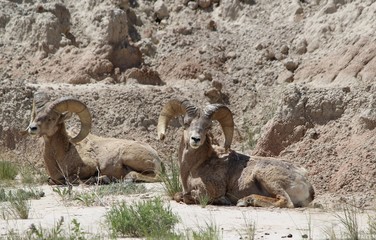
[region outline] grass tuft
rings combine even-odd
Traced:
[[[9,190],[7,193],[4,188],[0,188],[0,202],[9,202],[9,204],[2,207],[2,218],[4,219],[19,218],[24,219],[28,219],[29,215],[30,207],[30,199],[39,199],[44,196],[44,192],[37,190],[32,189],[28,191],[23,189]]]
[[[359,210],[356,207],[352,206],[345,206],[343,209],[343,215],[337,214],[336,215],[336,216],[345,228],[345,234],[347,238],[348,239],[355,240],[359,240],[360,238],[359,228],[358,219],[358,214]]]
[[[111,183],[107,185],[100,185],[96,186],[95,191],[97,195],[101,197],[110,195],[125,195],[136,194],[145,193],[148,191],[147,190],[143,184],[125,181],[115,183]]]
[[[162,164],[162,170],[160,174],[160,177],[162,181],[163,186],[167,195],[172,199],[176,193],[181,192],[182,192],[182,186],[180,180],[180,170],[178,165],[171,157],[168,165]]]
[[[164,207],[161,198],[156,198],[154,199],[141,202],[127,206],[125,202],[123,202],[113,205],[109,212],[106,215],[106,220],[114,236],[139,237],[144,237],[154,239],[168,239],[176,235],[172,231],[175,224],[178,223],[178,217],[171,211],[170,207]]]
[[[0,180],[14,180],[18,173],[18,169],[16,165],[14,163],[7,161],[0,161]]]
[[[223,239],[223,237],[221,233],[221,230],[215,223],[211,222],[210,223],[206,223],[205,227],[200,227],[198,231],[193,231],[192,234],[192,239],[195,240],[216,240]]]

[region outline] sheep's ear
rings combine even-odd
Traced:
[[[178,121],[180,125],[184,128],[185,124],[184,126],[184,117],[182,116],[178,116]]]

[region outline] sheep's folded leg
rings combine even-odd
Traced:
[[[182,192],[178,192],[174,194],[173,199],[177,202],[183,202],[184,201],[183,198],[183,193]]]
[[[222,196],[222,197],[217,198],[212,201],[212,204],[217,205],[223,205],[227,206],[232,205],[232,203],[226,196]]]
[[[275,197],[268,197],[260,195],[253,194],[246,197],[239,199],[236,206],[243,207],[251,206],[256,207],[279,207],[284,208],[288,207],[288,200],[284,197],[280,195],[278,195]]]
[[[51,185],[79,185],[80,181],[78,175],[74,174],[68,177],[63,177],[59,179],[54,179],[50,177],[48,179],[48,184]]]
[[[173,198],[176,202],[184,202],[186,204],[197,204],[199,203],[195,197],[193,196],[192,196],[191,192],[186,193],[180,192],[176,192]]]
[[[132,172],[127,173],[125,177],[126,180],[131,180],[134,182],[146,182],[150,183],[155,182],[160,182],[160,178],[154,173],[150,173],[144,174],[134,171],[130,171]]]
[[[101,175],[99,176],[91,177],[87,179],[83,180],[82,181],[83,184],[91,185],[96,184],[109,184],[115,181],[106,175]]]

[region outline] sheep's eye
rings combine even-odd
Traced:
[[[47,120],[48,122],[55,121],[55,118],[51,117],[53,118],[48,118]]]

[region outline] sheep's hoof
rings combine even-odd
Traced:
[[[242,201],[240,200],[238,201],[236,206],[239,207],[246,207],[250,205],[245,201]]]
[[[257,206],[257,199],[253,198],[252,194],[251,196],[246,197],[238,200],[237,204],[236,206],[240,207]]]
[[[173,199],[177,202],[182,202],[183,200],[183,193],[181,192],[177,192],[179,193],[175,193],[173,197]]]
[[[109,184],[113,181],[106,175],[101,175],[103,176],[99,176],[97,180],[99,184]]]
[[[232,203],[227,197],[223,196],[221,197],[220,197],[214,200],[213,203],[213,204],[218,205],[223,205],[227,206],[232,205]]]

